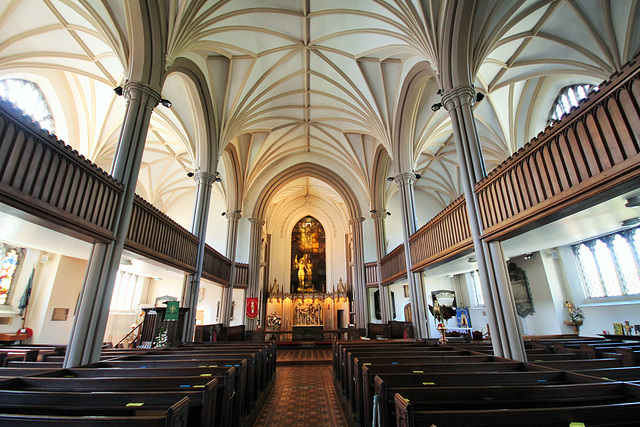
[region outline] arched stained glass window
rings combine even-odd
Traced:
[[[570,112],[571,108],[578,106],[580,100],[588,97],[593,92],[599,90],[598,86],[586,84],[580,84],[578,85],[568,86],[562,89],[559,94],[554,103],[549,116],[548,123],[550,124],[561,119],[566,114]]]
[[[30,81],[19,79],[5,79],[0,81],[0,97],[10,102],[29,116],[44,129],[51,133],[55,133],[55,128],[53,118],[48,104],[39,86],[35,83]]]
[[[0,243],[0,304],[6,304],[11,291],[14,280],[13,280],[17,269],[22,259],[22,256],[24,251],[20,248]]]

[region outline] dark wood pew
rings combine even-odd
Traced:
[[[640,402],[634,402],[577,406],[531,408],[472,410],[458,409],[454,411],[423,411],[415,410],[411,403],[398,393],[394,396],[397,418],[397,426],[407,427],[437,425],[439,427],[464,425],[483,426],[491,426],[506,425],[514,427],[527,426],[567,426],[572,422],[581,422],[590,427],[609,426],[637,426],[640,415]],[[637,390],[630,393],[637,396]]]
[[[520,372],[527,369],[526,365],[520,362],[510,361],[505,363],[499,362],[472,362],[461,364],[449,364],[437,363],[427,364],[423,363],[395,365],[383,364],[372,364],[363,366],[361,376],[360,387],[356,388],[355,401],[355,412],[359,420],[364,420],[364,425],[369,425],[373,422],[371,417],[375,392],[375,383],[374,379],[375,375],[391,374],[410,375],[417,374],[421,375],[431,373],[449,373],[448,376],[453,375],[465,375],[469,372],[483,372],[489,374],[497,371]]]
[[[553,370],[527,371],[484,372],[456,371],[443,372],[435,370],[431,372],[413,374],[407,373],[399,374],[379,374],[375,376],[375,397],[379,403],[379,409],[380,418],[386,420],[393,409],[393,396],[397,393],[415,389],[423,390],[439,387],[466,387],[477,386],[486,388],[500,386],[533,386],[570,384],[578,381],[595,382],[604,381],[593,378],[571,377],[566,372]]]
[[[136,397],[129,402],[137,402],[138,396],[149,393],[154,394],[160,392],[192,392],[184,396],[192,398],[189,394],[195,394],[201,397],[193,399],[202,403],[197,407],[201,410],[194,413],[194,418],[202,422],[203,426],[208,425],[225,426],[229,425],[229,419],[224,419],[222,409],[216,405],[223,405],[233,392],[227,393],[218,380],[207,377],[174,377],[152,378],[136,378],[134,382],[129,378],[69,378],[22,377],[0,380],[0,393],[6,395],[5,391],[20,391],[24,392],[35,391],[56,394],[66,392],[83,393],[87,395],[109,392],[115,395],[127,392]],[[7,399],[6,403],[0,398],[0,404],[14,405],[14,399]]]
[[[623,366],[633,367],[634,366],[640,366],[640,349],[633,347],[616,347],[616,352],[621,355],[621,362]]]
[[[147,360],[143,361],[121,360],[112,360],[83,366],[83,368],[113,368],[121,369],[125,368],[142,370],[159,368],[162,369],[173,369],[177,371],[187,368],[216,368],[221,367],[225,368],[234,367],[239,370],[238,377],[245,378],[244,383],[240,383],[237,393],[245,396],[239,399],[244,403],[244,411],[247,411],[255,400],[258,392],[255,380],[252,380],[248,368],[248,361],[244,359],[202,360],[197,359],[195,360],[181,360],[161,361]]]
[[[47,356],[56,355],[64,355],[66,351],[66,346],[58,345],[27,345],[20,344],[16,345],[6,345],[0,346],[0,351],[21,351],[38,350],[37,359],[36,361],[43,361]]]
[[[581,344],[580,347],[581,353],[583,358],[588,359],[595,359],[602,358],[604,353],[615,353],[618,348],[622,347],[629,348],[635,350],[640,350],[640,344],[635,345],[628,343],[620,342],[618,343],[587,344]]]
[[[18,361],[37,362],[38,358],[39,349],[32,348],[30,349],[22,349],[16,346],[9,348],[0,348],[0,353],[6,354],[6,361]]]
[[[619,368],[597,369],[590,369],[574,370],[573,372],[577,374],[585,375],[603,379],[609,379],[617,381],[640,381],[640,367],[617,367]]]
[[[204,377],[210,379],[216,379],[221,385],[221,390],[217,393],[222,398],[223,394],[227,396],[217,407],[222,413],[222,418],[230,420],[231,425],[237,425],[241,414],[245,409],[245,404],[246,370],[240,370],[233,367],[183,367],[178,369],[172,368],[163,368],[160,363],[159,367],[141,369],[135,368],[72,368],[46,372],[36,375],[36,377],[58,378],[130,378],[134,379],[146,377],[158,378],[167,377]]]
[[[620,359],[616,358],[607,358],[605,359],[588,359],[566,360],[529,361],[528,363],[543,367],[561,370],[572,371],[587,369],[617,368],[622,366]]]
[[[0,377],[12,377],[27,376],[49,372],[55,371],[50,368],[32,368],[10,367],[0,367]]]
[[[49,370],[62,368],[63,363],[59,362],[30,362],[12,361],[8,361],[6,367],[21,368],[49,369]]]
[[[151,415],[154,419],[145,420],[160,426],[170,425],[177,426],[196,425],[187,416],[190,406],[190,398],[182,393],[159,393],[155,394],[121,393],[86,393],[60,392],[56,393],[32,391],[10,391],[0,390],[0,425],[18,425],[22,426],[36,424],[41,425],[36,421],[41,421],[45,425],[65,425],[66,419],[60,416],[69,416],[70,426],[76,421],[80,425],[111,425],[132,425],[136,421],[140,421],[143,426],[145,421],[143,417]],[[6,415],[27,415],[22,419],[12,420]],[[47,415],[41,419],[29,420],[29,415]],[[161,423],[158,416],[165,416],[165,424]]]

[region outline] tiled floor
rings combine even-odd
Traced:
[[[350,425],[344,415],[333,382],[333,373],[331,364],[330,349],[294,349],[282,351],[278,349],[278,364],[275,383],[269,397],[256,419],[254,427],[273,426],[281,427],[290,426],[310,427],[341,426],[347,427]]]

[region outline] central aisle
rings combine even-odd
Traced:
[[[254,427],[273,426],[281,427],[286,426],[342,426],[347,427],[351,425],[344,416],[338,396],[334,387],[332,365],[326,359],[318,360],[308,359],[309,353],[317,353],[303,350],[278,350],[278,364],[275,383],[270,395],[256,419]]]

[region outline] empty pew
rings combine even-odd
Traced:
[[[44,392],[50,395],[64,395],[64,393],[83,393],[87,396],[92,396],[99,393],[109,393],[115,396],[128,394],[129,402],[139,402],[143,395],[169,392],[184,397],[188,397],[197,404],[192,406],[193,418],[202,426],[217,425],[227,426],[229,421],[222,418],[222,411],[215,406],[227,398],[218,380],[202,377],[135,378],[135,382],[128,378],[48,378],[23,377],[0,380],[0,396],[10,397],[0,400],[0,405],[6,407],[14,407],[21,394],[25,392]]]
[[[82,412],[84,415],[55,414],[62,409],[57,408],[32,406],[26,408],[13,409],[10,413],[6,412],[7,408],[0,409],[0,423],[5,427],[11,427],[39,425],[64,426],[111,426],[115,425],[123,427],[187,427],[189,398],[185,397],[169,406],[164,405],[154,410],[141,410],[137,407],[129,407],[125,406],[108,408],[105,414],[105,406],[95,406],[88,407],[82,404],[83,397],[79,397],[72,407],[67,407],[64,412]],[[42,414],[47,411],[54,412],[50,414]]]
[[[437,425],[439,427],[464,425],[483,426],[489,426],[506,425],[514,427],[527,426],[567,426],[572,422],[581,422],[590,427],[609,426],[637,426],[640,415],[640,402],[636,401],[620,403],[587,405],[580,405],[527,408],[475,410],[460,409],[449,411],[420,411],[413,407],[411,402],[398,393],[394,396],[397,426],[407,427]],[[635,390],[629,390],[629,394],[638,396],[637,386]]]

